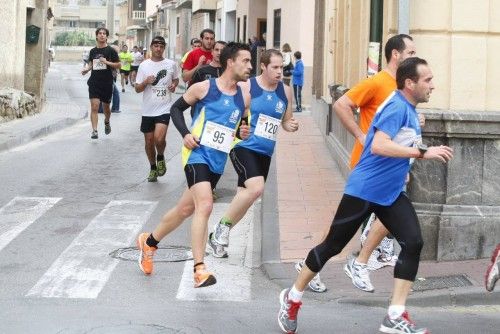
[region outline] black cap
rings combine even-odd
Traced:
[[[164,46],[166,45],[165,39],[161,36],[156,36],[152,39],[151,44],[151,45],[156,44],[160,44]]]

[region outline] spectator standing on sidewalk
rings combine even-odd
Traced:
[[[394,269],[394,288],[389,308],[379,330],[384,333],[419,334],[428,334],[427,328],[417,328],[410,318],[404,307],[417,273],[423,241],[417,215],[411,202],[402,190],[409,170],[411,158],[430,159],[445,163],[453,157],[452,149],[444,145],[429,147],[422,144],[421,132],[416,107],[420,103],[427,102],[434,87],[432,73],[425,60],[415,57],[411,57],[402,62],[397,71],[396,80],[398,90],[391,94],[377,113],[367,133],[361,158],[347,180],[344,193],[327,236],[324,241],[311,250],[293,286],[289,289],[284,289],[280,295],[279,325],[285,333],[295,333],[297,328],[297,317],[303,293],[308,283],[323,267],[329,259],[342,251],[368,216],[374,211],[385,226],[401,245],[401,252]]]
[[[113,71],[120,68],[121,64],[118,55],[114,49],[106,44],[110,32],[104,27],[96,29],[96,47],[91,49],[89,53],[89,63],[80,73],[85,76],[89,71],[92,71],[87,83],[89,88],[89,96],[91,107],[91,114],[90,116],[92,128],[91,139],[98,139],[98,133],[97,128],[98,122],[98,115],[99,103],[103,103],[104,114],[105,134],[111,134],[110,118],[111,114],[110,105],[113,89]]]
[[[302,96],[301,94],[304,81],[304,67],[302,59],[302,55],[300,51],[296,51],[294,54],[295,61],[295,65],[292,71],[292,80],[294,96],[296,103],[296,112],[302,112]]]
[[[133,62],[133,58],[132,54],[128,51],[128,46],[124,45],[123,44],[121,52],[119,54],[121,65],[120,71],[121,79],[122,92],[125,92],[125,87],[128,83],[130,70],[131,68],[131,63]]]
[[[290,84],[292,73],[294,66],[292,60],[292,51],[290,46],[288,43],[284,43],[282,47],[283,63],[283,81],[286,85],[290,85]]]
[[[139,65],[135,90],[138,93],[143,92],[142,115],[142,119],[140,129],[143,132],[145,140],[145,151],[150,164],[150,172],[148,178],[148,182],[156,182],[158,176],[163,176],[167,169],[165,160],[166,136],[170,119],[170,108],[173,103],[172,94],[175,90],[179,82],[177,65],[173,60],[163,58],[163,54],[165,50],[166,43],[164,38],[160,36],[155,36],[150,45],[152,54],[151,58],[146,60]]]
[[[205,29],[200,33],[201,43],[201,47],[193,49],[188,55],[182,67],[182,79],[189,87],[192,77],[197,70],[204,65],[209,64],[212,60],[212,50],[214,46],[215,40],[215,34],[213,30],[209,29]]]

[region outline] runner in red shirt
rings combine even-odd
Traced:
[[[197,69],[206,64],[209,64],[212,60],[212,50],[214,46],[215,42],[215,34],[213,30],[209,29],[204,29],[200,34],[200,38],[202,44],[200,48],[194,49],[190,52],[187,58],[183,64],[182,74],[182,78],[188,85],[194,74]]]

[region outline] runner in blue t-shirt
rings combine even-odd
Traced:
[[[380,327],[380,331],[386,333],[427,333],[426,328],[416,328],[405,310],[406,300],[417,272],[423,241],[416,213],[409,199],[402,190],[410,165],[410,159],[414,158],[439,160],[444,163],[452,159],[452,149],[446,146],[425,147],[421,142],[421,133],[415,107],[418,103],[427,102],[434,87],[432,80],[433,76],[425,60],[413,56],[402,62],[397,71],[396,80],[398,89],[379,110],[370,127],[360,161],[349,176],[344,193],[326,239],[310,251],[303,267],[292,288],[283,290],[280,296],[281,307],[278,318],[281,329],[288,333],[295,333],[297,326],[297,314],[300,307],[302,294],[309,281],[318,273],[330,258],[341,252],[354,235],[364,220],[373,212],[400,244],[401,252],[394,270],[395,286],[388,312]]]
[[[152,233],[141,233],[137,241],[140,251],[139,264],[142,271],[148,276],[153,270],[153,256],[160,241],[194,213],[191,230],[192,248],[194,263],[194,287],[198,288],[212,285],[216,283],[215,275],[207,270],[204,261],[208,229],[207,224],[213,205],[212,188],[223,172],[236,129],[249,104],[249,96],[243,92],[237,83],[249,79],[251,67],[249,46],[239,43],[229,43],[222,51],[220,58],[223,72],[219,78],[205,81],[192,85],[183,96],[171,106],[171,119],[183,138],[182,160],[188,187],[176,205],[164,215],[160,223]],[[194,116],[191,130],[187,127],[184,119],[183,111],[194,105]],[[248,127],[244,130],[248,136]]]

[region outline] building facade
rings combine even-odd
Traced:
[[[49,0],[9,0],[0,2],[0,12],[3,19],[2,32],[0,39],[2,46],[0,53],[2,61],[0,67],[0,75],[2,79],[0,83],[0,91],[18,91],[22,97],[26,93],[30,95],[35,102],[29,110],[12,110],[3,108],[4,103],[8,96],[2,94],[2,114],[0,120],[4,121],[16,117],[20,117],[33,112],[39,111],[44,99],[43,87],[45,75],[49,62],[48,48],[49,44],[48,31],[48,22],[52,17],[52,13],[49,9]]]
[[[374,29],[381,29],[381,47],[390,36],[399,33],[409,33],[416,42],[418,56],[426,59],[433,70],[435,88],[429,103],[419,105],[419,109],[427,118],[423,132],[424,142],[433,145],[442,144],[454,147],[454,159],[447,164],[417,160],[412,169],[409,194],[417,209],[426,243],[422,252],[425,259],[446,260],[471,259],[488,256],[491,249],[497,244],[500,233],[500,203],[497,198],[500,191],[500,177],[497,172],[500,168],[500,107],[499,82],[495,80],[500,68],[497,55],[500,51],[500,22],[496,19],[500,13],[500,2],[483,0],[473,2],[444,0],[440,1],[379,0],[363,1],[339,0],[316,0],[315,7],[314,58],[313,113],[344,175],[348,174],[348,156],[353,143],[352,136],[345,131],[330,107],[342,93],[367,75],[367,61],[370,38]],[[380,21],[374,27],[373,21]]]

